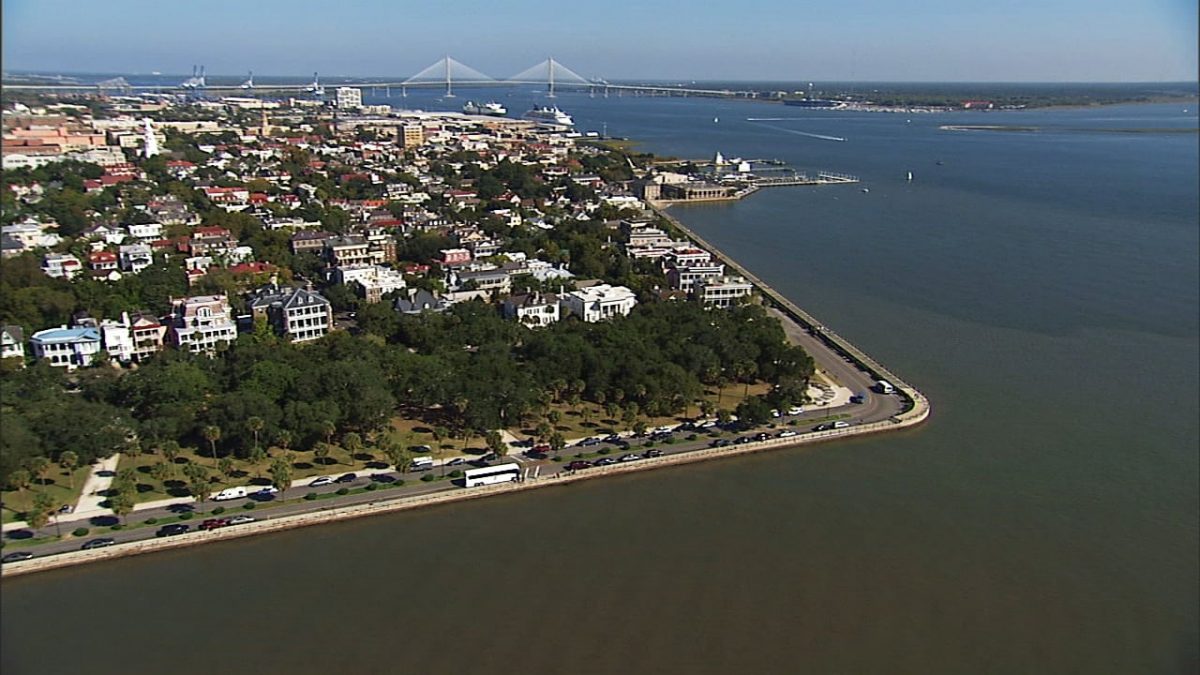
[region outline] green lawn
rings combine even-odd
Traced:
[[[6,523],[21,520],[25,512],[32,507],[35,493],[44,491],[52,497],[56,505],[70,504],[74,506],[78,500],[83,485],[91,471],[91,465],[77,467],[70,473],[56,465],[48,471],[43,488],[41,481],[33,481],[28,489],[0,492],[2,522]]]

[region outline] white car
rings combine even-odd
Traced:
[[[791,430],[783,430],[778,435],[779,438],[785,438],[797,436],[798,432]]]
[[[316,487],[320,486],[327,485],[334,483],[334,479],[329,476],[320,476],[312,481],[309,485],[311,487]]]
[[[238,515],[230,518],[228,524],[231,525],[245,524],[247,523],[256,522],[257,519],[255,517],[246,515]]]
[[[832,424],[832,429],[838,429],[847,428],[851,426],[849,422],[843,421],[837,421]]]
[[[798,415],[803,413],[804,411],[803,407],[799,406],[793,406],[788,409],[787,414],[790,415]]]

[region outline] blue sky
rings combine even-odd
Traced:
[[[308,75],[409,76],[447,54],[489,75],[506,78],[552,55],[584,77],[682,79],[928,81],[1191,81],[1198,79],[1196,0],[928,0],[912,3],[883,0],[611,0],[592,2],[515,0],[423,2],[408,0],[208,0],[201,2],[130,0],[3,0],[3,68],[74,72],[190,73],[192,64],[206,64],[208,74]]]

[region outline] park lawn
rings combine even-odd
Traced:
[[[468,439],[457,436],[436,440],[433,434],[434,425],[425,421],[405,416],[392,417],[388,434],[391,439],[407,449],[417,446],[428,446],[432,449],[428,454],[438,459],[454,457],[464,454],[464,446],[474,454],[481,454],[486,446],[485,439],[479,435],[475,435]]]
[[[133,457],[123,454],[117,471],[132,467],[137,473],[138,487],[134,502],[138,503],[189,496],[186,490],[186,477],[182,469],[189,463],[196,463],[208,470],[212,492],[226,488],[254,484],[266,484],[270,479],[270,467],[273,461],[285,451],[273,446],[263,461],[256,463],[233,457],[233,474],[229,476],[220,473],[210,455],[198,453],[196,449],[184,448],[175,460],[176,466],[174,477],[167,479],[167,484],[154,478],[150,468],[164,460],[161,455],[146,453]],[[387,461],[377,449],[367,446],[360,450],[357,457],[351,457],[350,453],[340,446],[334,446],[329,455],[319,462],[312,451],[289,450],[295,457],[292,466],[292,480],[322,475],[342,473],[372,468],[379,468],[379,464]]]
[[[24,513],[32,507],[36,492],[44,491],[51,495],[56,505],[69,504],[73,506],[77,503],[83,486],[92,469],[90,465],[79,466],[69,473],[58,465],[54,465],[48,470],[44,489],[40,481],[33,481],[28,489],[23,490],[3,491],[0,496],[3,506],[0,510],[3,523],[14,522],[22,519]]]
[[[559,411],[560,418],[554,429],[562,433],[567,442],[580,438],[624,431],[624,421],[607,417],[603,406],[584,401],[576,409],[565,403],[552,404],[550,409]],[[764,382],[757,382],[747,386],[743,384],[730,385],[719,391],[716,387],[705,389],[703,398],[711,402],[714,408],[734,409],[747,397],[764,395],[771,390],[772,385]],[[651,417],[640,416],[649,430],[659,426],[676,425],[700,415],[700,407],[694,402],[678,415]],[[527,438],[536,435],[538,420],[508,429],[517,438]]]

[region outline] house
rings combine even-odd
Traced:
[[[23,330],[20,326],[13,326],[9,325],[0,327],[0,359],[15,358],[21,359],[22,364],[25,356]]]
[[[364,265],[345,266],[334,271],[333,279],[339,283],[355,286],[366,302],[371,303],[379,302],[383,295],[406,288],[406,283],[403,274],[395,270],[377,265]]]
[[[703,279],[697,281],[693,290],[694,297],[706,307],[727,308],[736,304],[742,299],[751,295],[753,288],[752,284],[744,278],[739,276],[723,276]]]
[[[119,246],[119,256],[121,269],[136,274],[153,264],[153,254],[151,248],[146,244],[133,244]]]
[[[585,288],[568,292],[560,298],[560,303],[572,314],[587,322],[596,322],[616,316],[626,316],[638,302],[632,290],[623,286],[612,286],[608,284],[598,284]]]
[[[506,318],[515,319],[523,325],[534,327],[546,326],[558,321],[560,317],[559,299],[553,294],[531,293],[514,295],[504,300],[502,307],[503,313]]]
[[[97,251],[88,255],[88,266],[95,276],[107,276],[109,272],[115,271],[119,269],[117,254],[110,251]]]
[[[364,237],[356,235],[349,235],[341,237],[332,237],[325,241],[324,250],[326,262],[332,267],[369,263],[374,261],[374,257],[369,249],[369,245]]]
[[[111,358],[124,364],[132,362],[134,347],[129,316],[124,312],[120,321],[106,319],[100,322],[98,327],[101,333],[102,343],[104,349]]]
[[[153,222],[147,223],[128,224],[126,228],[130,237],[142,241],[149,241],[161,238],[163,233],[163,227],[162,223]]]
[[[238,243],[229,230],[221,227],[210,226],[196,228],[191,235],[189,241],[189,250],[192,256],[207,255],[226,255],[237,247]]]
[[[227,297],[223,295],[208,295],[174,300],[171,318],[170,334],[172,343],[181,348],[196,353],[214,354],[220,346],[233,341],[236,337],[236,327]]]
[[[31,347],[35,358],[49,360],[51,366],[67,368],[73,370],[78,367],[90,365],[95,354],[101,350],[102,342],[100,328],[88,326],[69,328],[65,326],[36,332],[30,337]]]
[[[724,273],[725,267],[723,263],[699,263],[688,266],[671,266],[667,271],[667,279],[673,289],[691,291],[696,283],[701,280],[722,277]]]
[[[450,286],[457,290],[479,290],[493,292],[503,295],[511,292],[511,276],[503,269],[495,268],[493,269],[473,270],[458,272],[450,272],[449,277]]]
[[[298,255],[305,252],[311,252],[320,255],[324,248],[327,241],[335,236],[332,233],[323,231],[300,231],[290,237],[290,244],[293,254]]]
[[[141,363],[158,352],[162,351],[165,345],[168,327],[155,318],[146,314],[135,315],[130,325],[130,329],[133,345],[131,357],[134,362]]]
[[[277,285],[268,285],[258,290],[252,297],[249,304],[254,318],[265,318],[277,333],[296,343],[305,342],[318,339],[327,334],[333,325],[332,308],[328,300],[316,292],[300,288],[281,287]]]
[[[74,255],[68,254],[61,254],[49,253],[44,256],[41,268],[46,275],[55,278],[59,278],[72,279],[82,271],[82,264]]]
[[[406,314],[418,314],[425,311],[442,312],[449,308],[451,303],[443,297],[439,297],[424,289],[414,288],[409,288],[394,302],[396,311]]]
[[[470,251],[463,248],[455,249],[444,249],[440,251],[441,255],[440,263],[444,266],[462,265],[470,262],[472,258]]]

